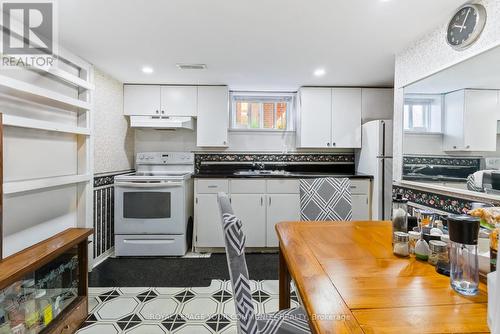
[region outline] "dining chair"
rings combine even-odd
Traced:
[[[348,221],[352,219],[352,197],[350,189],[350,180],[347,178],[338,178],[326,177],[324,178],[318,178],[300,179],[300,208],[301,220],[306,221]]]
[[[307,315],[302,307],[287,309],[272,313],[256,315],[252,298],[249,278],[245,255],[245,235],[242,228],[242,222],[234,215],[229,198],[226,193],[218,193],[218,199],[222,220],[224,239],[229,272],[233,290],[233,294],[238,325],[238,334],[294,334],[311,333],[308,322]]]

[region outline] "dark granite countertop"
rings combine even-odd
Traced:
[[[257,175],[253,174],[239,174],[236,172],[227,172],[225,173],[221,171],[213,172],[199,173],[195,173],[192,178],[293,178],[312,178],[331,177],[357,179],[373,179],[372,175],[361,174],[359,173],[354,174],[336,173],[329,173],[307,172],[294,172],[282,173],[260,174]]]

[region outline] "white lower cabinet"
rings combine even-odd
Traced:
[[[283,221],[300,221],[300,204],[299,179],[231,179],[195,179],[195,213],[194,222],[196,234],[194,244],[196,249],[211,248],[223,248],[224,244],[219,207],[217,200],[217,192],[222,191],[228,193],[235,215],[242,220],[244,231],[246,235],[246,247],[252,248],[273,247],[278,247],[279,245],[275,229],[276,224]],[[353,213],[353,220],[370,220],[370,199],[369,195],[370,179],[356,179],[351,182]]]
[[[196,247],[224,247],[223,233],[221,221],[221,217],[217,198],[217,194],[196,194],[195,201],[195,211],[194,209],[196,236],[195,243]]]
[[[231,194],[231,202],[234,213],[243,223],[243,230],[246,236],[246,247],[265,247],[266,231],[266,219],[265,194]]]
[[[279,243],[275,227],[276,224],[283,221],[296,221],[300,220],[300,194],[267,194],[267,204],[266,247],[278,247]]]
[[[353,221],[360,220],[370,220],[370,213],[369,196],[365,194],[362,195],[358,194],[352,194],[352,219]]]

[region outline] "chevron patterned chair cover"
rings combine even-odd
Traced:
[[[350,180],[347,178],[312,178],[310,179],[300,179],[300,196],[301,220],[306,221],[350,221],[352,218],[352,198],[350,188]]]
[[[233,293],[238,324],[238,334],[294,334],[311,333],[310,330],[306,313],[301,307],[292,309],[288,309],[269,314],[260,315],[256,315],[253,303],[247,266],[244,252],[245,248],[245,236],[242,229],[242,222],[234,214],[228,196],[224,193],[219,193],[218,198],[222,219],[227,259],[230,276],[233,289]]]

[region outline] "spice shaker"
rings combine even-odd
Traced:
[[[437,240],[432,240],[429,242],[430,254],[428,260],[428,261],[431,265],[436,266],[439,261],[444,263],[449,261],[448,260],[448,254],[447,245],[445,242]]]
[[[408,233],[402,232],[394,232],[394,238],[393,253],[398,256],[403,257],[408,257],[409,255],[409,237]]]
[[[450,282],[453,289],[459,293],[465,295],[474,295],[478,293],[479,277],[478,248],[478,239],[480,222],[479,218],[463,215],[452,215],[447,218],[450,239],[451,243],[450,256]]]

